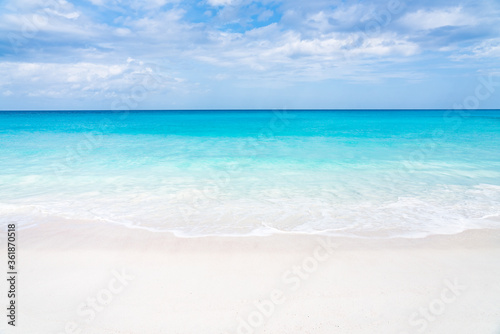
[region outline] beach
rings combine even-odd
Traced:
[[[500,333],[500,232],[499,228],[500,171],[498,110],[476,110],[467,117],[450,116],[441,110],[278,111],[274,110],[218,111],[137,111],[123,114],[104,111],[6,112],[0,114],[0,139],[9,144],[0,146],[0,204],[1,242],[12,242],[2,259],[14,258],[2,284],[8,306],[1,331],[28,334],[134,334],[193,333],[197,334],[306,333],[485,333]]]
[[[18,257],[19,269],[18,325],[15,329],[18,333],[141,333],[461,333],[498,333],[500,329],[500,230],[471,230],[455,235],[437,235],[424,238],[352,238],[321,235],[280,234],[260,237],[210,237],[180,238],[168,233],[158,233],[108,224],[62,220],[19,231]]]

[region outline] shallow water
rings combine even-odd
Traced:
[[[500,110],[459,111],[429,110],[296,111],[270,110],[266,111],[156,111],[124,112],[95,111],[67,112],[0,112],[0,223],[15,221],[25,227],[45,223],[59,217],[114,223],[129,227],[173,232],[181,236],[266,234],[284,232],[317,233],[391,237],[395,236],[416,237],[439,233],[456,233],[467,229],[500,227]]]

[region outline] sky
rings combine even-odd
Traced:
[[[421,0],[328,1],[324,0],[215,0],[193,1],[167,0],[0,0],[0,110],[111,109],[277,109],[438,108],[500,108],[500,2],[496,0],[473,1]]]

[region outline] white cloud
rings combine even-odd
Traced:
[[[57,33],[62,34],[56,37],[59,42],[61,41],[61,35],[74,35],[74,37],[88,37],[95,36],[100,33],[102,25],[96,24],[86,17],[82,16],[80,11],[76,10],[72,5],[59,5],[50,7],[28,9],[25,11],[17,11],[0,13],[0,30],[12,32],[20,39],[32,39],[39,38],[40,32]]]
[[[462,60],[474,58],[478,59],[487,58],[500,58],[500,37],[495,39],[489,39],[471,47],[466,48],[461,50],[459,54],[453,55],[450,57],[454,60]]]
[[[116,28],[114,31],[114,33],[118,36],[127,36],[131,34],[131,33],[130,29],[126,28]]]
[[[187,28],[189,26],[181,22],[181,20],[186,12],[180,8],[171,10],[159,13],[153,16],[146,16],[136,20],[128,20],[124,23],[131,28],[136,32],[146,34],[151,38],[157,37],[161,38],[167,33],[173,31],[177,32],[181,29]],[[163,34],[158,36],[157,35],[158,33]]]
[[[400,19],[400,22],[406,26],[418,30],[429,30],[447,26],[465,26],[474,25],[478,22],[475,17],[469,15],[463,11],[462,6],[453,8],[430,10],[424,10],[422,9],[412,13],[407,14]]]
[[[419,45],[393,33],[381,34],[375,38],[366,38],[360,42],[361,33],[336,33],[320,34],[313,38],[306,38],[301,34],[295,31],[282,32],[278,24],[274,23],[267,26],[249,31],[244,34],[232,33],[225,33],[213,34],[211,38],[213,42],[209,48],[192,50],[187,54],[191,57],[211,65],[231,69],[232,79],[256,78],[276,80],[293,81],[314,81],[335,78],[343,78],[372,81],[376,78],[415,76],[411,71],[394,73],[381,70],[374,60],[382,57],[389,62],[402,62],[405,57],[414,55],[420,52]]]
[[[88,96],[104,98],[121,94],[126,94],[135,88],[140,87],[149,91],[159,91],[171,88],[184,80],[171,77],[160,71],[153,65],[130,59],[119,64],[101,64],[84,62],[64,64],[52,63],[28,63],[0,62],[0,86],[8,89],[4,93],[18,90],[19,95],[60,97],[83,97]]]
[[[226,73],[218,73],[220,74],[216,74],[214,77],[215,80],[221,81],[229,79],[231,77]]]
[[[230,5],[234,3],[234,0],[207,0],[207,3],[210,5],[215,7],[224,6]]]
[[[104,0],[89,0],[91,3],[97,6],[104,6],[105,3]]]
[[[269,20],[274,14],[275,13],[271,10],[265,10],[259,15],[257,19],[259,22],[263,22]]]
[[[371,19],[369,13],[373,13],[374,9],[362,4],[348,5],[341,4],[334,10],[321,10],[317,12],[309,13],[303,21],[303,24],[319,32],[328,32],[340,27],[351,28],[360,25],[360,23]]]
[[[93,5],[107,8],[112,10],[123,11],[123,9],[130,8],[134,10],[149,10],[158,9],[169,3],[177,3],[181,0],[89,0]]]
[[[305,38],[301,33],[291,30],[283,32],[278,24],[274,23],[267,26],[250,30],[243,34],[237,33],[215,33],[210,36],[213,43],[211,50],[206,50],[197,59],[224,66],[241,64],[241,60],[244,59],[243,63],[259,69],[268,69],[274,65],[279,65],[283,63],[300,63],[300,58],[314,57],[319,64],[333,60],[345,60],[347,54],[351,57],[355,56],[360,58],[374,56],[410,56],[416,54],[420,51],[419,46],[405,37],[390,32],[381,34],[375,37],[365,37],[361,32],[345,33],[339,33],[335,32],[319,34],[311,38]]]
[[[75,19],[79,17],[80,15],[80,13],[76,11],[72,12],[65,13],[63,12],[59,12],[59,11],[48,8],[44,10],[49,16],[51,15],[60,16],[69,19]]]
[[[128,6],[133,9],[144,9],[149,10],[158,9],[162,7],[168,3],[172,3],[179,2],[176,0],[131,0]]]

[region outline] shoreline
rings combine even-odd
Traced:
[[[379,236],[368,233],[361,235],[332,234],[320,232],[316,233],[283,231],[262,235],[232,235],[228,234],[220,235],[213,234],[205,235],[183,236],[171,231],[152,231],[138,227],[132,228],[111,223],[80,221],[60,219],[54,222],[37,225],[19,230],[25,240],[26,246],[46,243],[51,238],[60,238],[62,234],[66,239],[74,241],[73,246],[83,246],[88,243],[84,239],[92,236],[96,240],[107,241],[111,244],[117,239],[122,238],[139,247],[143,241],[158,243],[176,240],[180,242],[184,241],[189,244],[199,242],[209,242],[213,240],[226,240],[230,243],[241,241],[243,245],[247,239],[266,240],[286,240],[291,239],[304,240],[322,238],[332,239],[346,244],[367,245],[381,243],[388,245],[402,245],[406,246],[438,243],[443,240],[458,240],[467,241],[479,237],[484,240],[495,241],[500,245],[500,229],[492,228],[471,228],[457,233],[435,234],[430,234],[419,237],[395,236]],[[89,242],[92,247],[97,246]]]

